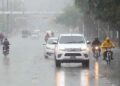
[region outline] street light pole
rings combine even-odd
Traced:
[[[100,31],[99,33],[100,29],[99,31],[100,28],[99,23],[98,21],[98,29],[97,27],[98,35],[98,39],[100,36]]]
[[[110,37],[110,27],[108,23],[108,35],[107,33],[108,37]]]
[[[7,10],[7,13],[8,11],[6,22],[8,23],[6,24],[7,26],[6,28],[8,33],[9,28],[9,11],[8,13],[9,9],[9,6],[8,8],[9,3],[8,0],[7,1],[7,8],[6,6]]]
[[[22,6],[23,16],[24,14],[24,6],[25,0],[22,0],[22,4],[23,8]]]
[[[83,22],[83,35],[85,35],[85,26]]]
[[[2,0],[2,9],[3,21],[2,19],[3,23],[2,26],[2,30],[5,29],[4,22],[5,24],[4,19],[4,0]]]

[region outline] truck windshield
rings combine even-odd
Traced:
[[[53,44],[54,41],[57,41],[57,38],[53,38],[55,39],[48,39],[47,44]]]
[[[82,36],[62,36],[59,41],[60,44],[64,44],[75,43],[85,43],[84,37]]]

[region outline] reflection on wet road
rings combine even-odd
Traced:
[[[76,68],[72,67],[63,67],[59,69],[56,69],[56,86],[116,86],[111,83],[110,82],[110,81],[100,74],[100,67],[98,62],[95,62],[93,66],[93,68],[87,69],[80,67],[74,67]]]
[[[78,86],[90,86],[90,81],[89,83],[90,79],[89,70],[87,69],[80,70],[79,68],[63,68],[56,71],[56,86],[75,86],[73,85]]]
[[[80,68],[72,68],[68,67],[70,68],[64,68],[56,70],[56,86],[74,86],[72,85],[79,86],[89,86],[89,70],[87,69],[80,70]]]
[[[56,86],[65,86],[65,72],[60,70],[59,69],[56,73]]]
[[[99,83],[99,63],[97,62],[95,62],[94,68],[95,66],[94,70],[95,74],[95,86],[100,86],[98,85]]]
[[[87,69],[80,70],[79,68],[62,68],[64,69],[60,69],[56,71],[56,86],[74,86],[72,85],[79,86],[90,86],[90,81],[89,83],[90,79],[89,70]]]
[[[4,57],[3,60],[3,65],[7,67],[10,65],[10,58],[8,57]]]
[[[88,69],[86,70],[81,71],[81,72],[80,75],[81,73],[80,78],[80,86],[90,86],[90,79],[89,70]]]

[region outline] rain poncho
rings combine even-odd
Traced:
[[[114,48],[115,46],[113,42],[108,38],[106,38],[101,45],[101,48],[105,49],[106,48]]]

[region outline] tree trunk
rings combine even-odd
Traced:
[[[118,28],[119,36],[118,41],[119,43],[118,42],[120,48],[120,29]]]

